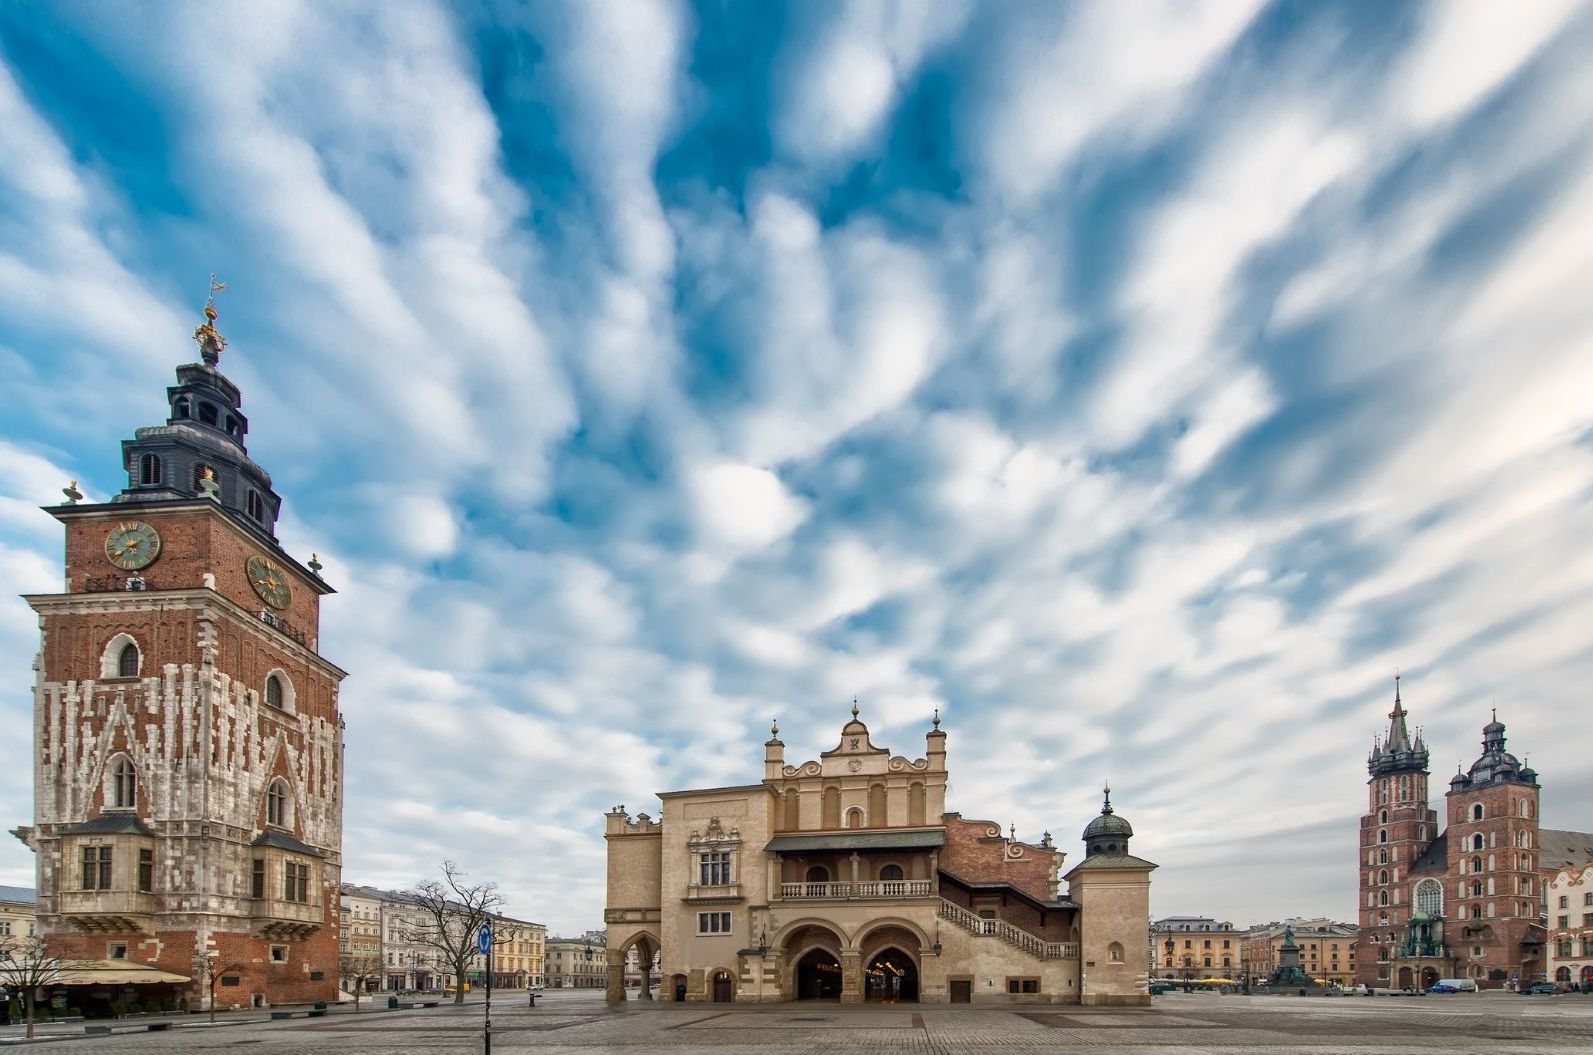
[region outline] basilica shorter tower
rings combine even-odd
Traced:
[[[319,652],[319,600],[331,592],[313,558],[307,566],[282,549],[273,531],[281,505],[267,473],[248,456],[240,390],[218,368],[224,347],[212,299],[195,334],[202,360],[177,367],[164,424],[140,429],[121,446],[127,485],[107,503],[85,503],[74,482],[65,503],[46,508],[66,529],[62,592],[26,597],[39,619],[41,641],[35,664],[35,823],[16,832],[36,851],[39,931],[55,954],[78,960],[125,960],[191,978],[189,1006],[203,1006],[214,973],[218,1006],[336,999],[344,740],[337,696],[344,673]]]

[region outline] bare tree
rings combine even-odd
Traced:
[[[193,964],[196,976],[208,994],[209,1016],[210,1023],[215,1021],[216,1001],[215,991],[218,981],[224,976],[241,972],[244,965],[237,962],[223,961],[219,955],[200,955],[194,957]]]
[[[361,997],[370,979],[380,977],[384,970],[384,965],[381,955],[377,953],[355,953],[343,956],[340,960],[340,974],[352,983],[349,988],[354,994],[355,1008],[358,1013]]]
[[[437,953],[441,962],[451,970],[455,979],[455,1003],[463,1003],[466,975],[477,952],[477,935],[482,925],[492,920],[503,902],[495,883],[471,884],[455,862],[446,859],[442,864],[443,880],[425,879],[403,894],[404,900],[416,909],[418,917],[407,926],[408,940],[428,947]]]
[[[26,1036],[31,1040],[35,1035],[35,991],[58,980],[62,966],[62,960],[48,951],[42,938],[34,938],[8,940],[0,944],[0,981],[9,989],[20,992],[24,1005],[27,1029]]]

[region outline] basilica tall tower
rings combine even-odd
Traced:
[[[39,932],[58,955],[92,960],[123,959],[192,978],[187,999],[196,1008],[209,995],[204,976],[217,973],[216,1002],[220,1007],[336,999],[344,743],[337,695],[344,673],[319,652],[319,602],[330,590],[313,558],[306,566],[282,549],[273,531],[281,505],[267,473],[248,456],[240,390],[218,368],[224,347],[212,298],[196,334],[202,361],[177,367],[165,424],[140,429],[121,448],[128,485],[107,503],[83,503],[74,483],[64,504],[46,508],[65,528],[64,592],[25,598],[40,618],[41,643],[35,664],[35,825],[19,832],[37,853]]]

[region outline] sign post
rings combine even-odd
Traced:
[[[478,933],[478,950],[486,956],[486,979],[484,1033],[484,1055],[491,1055],[491,1000],[493,967],[492,956],[492,932],[490,922],[483,922]]]

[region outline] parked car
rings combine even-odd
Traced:
[[[1175,991],[1177,987],[1172,981],[1153,981],[1149,983],[1149,991],[1150,995],[1157,995],[1168,992]]]
[[[1558,986],[1552,983],[1545,982],[1532,985],[1520,990],[1522,995],[1553,995],[1560,991]]]
[[[1459,992],[1458,987],[1444,983],[1440,983],[1427,988],[1425,992],[1430,995],[1439,994],[1451,994]]]

